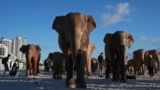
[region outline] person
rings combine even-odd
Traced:
[[[13,77],[17,76],[19,67],[19,64],[18,67],[16,63],[14,63],[12,68],[10,72],[9,71],[10,76],[14,76]]]
[[[6,72],[9,72],[8,61],[10,57],[10,54],[8,54],[8,56],[4,58],[2,58],[2,63],[4,66],[4,72],[3,77],[7,76],[6,75]]]
[[[103,77],[103,60],[104,60],[103,56],[103,52],[102,51],[98,57],[99,68],[100,72],[99,70],[99,76],[102,77]]]
[[[154,76],[154,71],[153,70],[155,65],[153,60],[152,55],[149,55],[149,59],[147,59],[147,66],[148,72],[151,77]]]
[[[49,58],[47,58],[44,62],[45,67],[44,70],[46,73],[50,71],[51,66],[51,62]]]

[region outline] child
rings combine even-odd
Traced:
[[[9,74],[11,74],[9,75],[15,77],[17,74],[17,72],[19,68],[20,67],[16,65],[18,64],[14,63],[12,68]]]

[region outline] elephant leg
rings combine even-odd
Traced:
[[[32,63],[33,71],[33,75],[36,76],[37,76],[37,63],[35,63],[35,60],[33,64]]]
[[[30,76],[30,69],[28,67],[26,70],[26,76]]]
[[[110,78],[109,72],[110,74],[111,70],[110,72],[111,68],[111,62],[108,60],[106,60],[106,74],[105,78]]]
[[[31,74],[31,63],[27,63],[26,66],[26,76],[30,76]]]
[[[62,71],[61,68],[60,64],[58,63],[56,63],[56,64],[53,77],[55,79],[61,79],[62,77],[62,72],[60,71]]]
[[[75,83],[73,79],[73,62],[71,54],[68,59],[67,58],[65,63],[67,64],[65,64],[66,66],[65,65],[67,73],[66,83],[66,87],[75,88],[76,87]]]
[[[87,69],[86,72],[87,72],[87,76],[91,76],[91,59],[87,59],[87,63],[86,64],[87,68],[85,69]]]
[[[63,68],[62,64],[59,64],[58,69],[58,79],[62,79],[62,66]]]
[[[117,62],[113,61],[112,62],[112,72],[113,78],[112,76],[112,81],[117,81],[116,74],[116,64],[115,63]]]
[[[58,65],[57,64],[59,63],[56,63],[54,69],[54,73],[53,77],[54,79],[58,79],[58,74],[57,76],[58,70]]]
[[[119,63],[120,68],[119,66],[120,69],[120,73],[119,71],[121,77],[120,81],[122,82],[126,82],[126,78],[125,65],[125,47],[121,46],[123,48],[121,48],[119,53],[121,54],[118,56],[119,61],[118,59]]]
[[[120,64],[121,62],[120,67],[121,67],[120,70],[121,76],[121,80],[122,82],[126,82],[126,76],[125,67],[124,60],[120,60]]]
[[[84,70],[85,66],[85,62],[84,64],[85,60],[86,59],[82,58],[78,60],[77,61],[76,63],[78,64],[76,64],[78,68],[77,69],[77,74],[76,83],[76,87],[84,88],[88,87],[87,86],[84,79],[84,75],[85,71]]]
[[[119,63],[117,59],[117,55],[113,55],[111,61],[112,59],[112,72],[113,76],[112,81],[118,81],[119,79],[119,71],[120,67],[119,69]]]

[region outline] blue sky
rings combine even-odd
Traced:
[[[52,23],[55,17],[58,16],[65,15],[70,12],[79,12],[86,15],[92,15],[94,18],[97,26],[90,35],[90,42],[96,44],[96,49],[93,54],[93,57],[98,57],[99,53],[104,51],[104,46],[103,39],[106,33],[113,33],[118,30],[122,30],[133,35],[135,41],[131,49],[127,49],[127,54],[132,54],[133,51],[140,48],[147,49],[160,49],[160,9],[159,11],[160,5],[159,6],[160,0],[0,0],[0,37],[5,37],[9,39],[15,38],[16,36],[20,36],[27,39],[27,44],[33,43],[34,44],[39,44],[42,49],[42,55],[41,59],[43,60],[47,57],[49,52],[60,51],[58,44],[57,38],[58,34],[51,28]]]

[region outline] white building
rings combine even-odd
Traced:
[[[19,50],[22,45],[26,45],[26,39],[23,38],[19,36],[11,40],[7,39],[3,37],[1,37],[1,43],[5,45],[8,49],[8,50],[7,54],[11,54],[17,58],[15,59],[24,60],[25,61],[26,60],[25,55],[21,52],[19,51],[21,50]]]
[[[8,49],[4,44],[0,44],[0,58],[3,58],[7,56],[8,54]]]
[[[9,53],[13,52],[11,51],[12,49],[11,50],[12,46],[11,48],[12,44],[12,41],[3,37],[1,39],[1,43],[5,45],[8,49],[8,53]]]
[[[22,52],[21,53],[19,49],[20,49],[22,45],[26,45],[26,39],[22,38],[18,36],[19,37],[17,37],[13,39],[12,40],[12,51],[13,55],[14,55],[18,58],[16,59],[22,60],[26,60],[25,57],[25,56]]]

